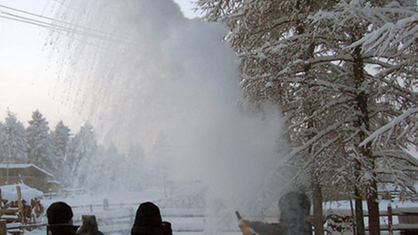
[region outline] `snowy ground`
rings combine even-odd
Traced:
[[[95,215],[98,221],[99,229],[107,235],[116,234],[129,234],[137,208],[141,202],[151,201],[160,206],[163,219],[172,223],[173,235],[202,235],[204,230],[208,229],[210,219],[206,214],[203,208],[175,208],[167,206],[163,191],[159,189],[154,189],[140,192],[117,192],[96,195],[90,194],[69,194],[51,198],[44,196],[41,200],[46,209],[52,203],[56,201],[63,201],[72,206],[74,213],[74,223],[81,226],[81,215]],[[326,213],[351,214],[351,206],[349,201],[337,201],[339,202],[324,203],[324,209]],[[380,200],[380,211],[387,211],[389,204],[395,210],[401,208],[418,208],[418,202],[404,201],[406,202]],[[31,231],[26,231],[25,234],[36,235],[46,235],[46,229],[43,225],[41,228]],[[230,230],[221,232],[224,235],[237,235],[241,234],[237,226],[232,225]],[[23,196],[38,195],[38,192],[30,189],[25,190],[25,186],[22,186],[22,192]],[[13,193],[8,194],[6,188],[1,187],[5,198],[13,197]],[[387,217],[381,216],[381,225],[389,223]],[[394,224],[399,223],[395,215],[392,220]],[[46,224],[46,219],[44,216],[39,223]],[[14,191],[11,186],[9,191]],[[365,203],[363,208],[368,208]],[[107,208],[103,204],[108,204]],[[365,221],[367,227],[367,219]]]

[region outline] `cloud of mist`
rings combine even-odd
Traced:
[[[243,95],[238,85],[238,62],[232,50],[222,39],[228,30],[222,24],[205,22],[198,19],[191,20],[184,17],[176,4],[169,0],[107,0],[97,1],[73,0],[67,2],[72,8],[63,8],[62,13],[65,20],[94,29],[98,29],[119,36],[113,40],[98,40],[93,38],[76,36],[68,42],[68,48],[73,51],[70,67],[71,79],[62,82],[71,83],[74,90],[72,97],[82,113],[89,119],[99,131],[101,142],[106,143],[114,142],[117,146],[126,149],[135,144],[141,144],[146,152],[150,152],[161,133],[170,148],[165,161],[169,165],[170,180],[201,180],[209,185],[212,196],[218,198],[232,207],[239,206],[240,200],[256,195],[263,186],[268,173],[274,168],[280,150],[276,140],[281,132],[281,116],[279,111],[271,107],[262,114],[250,113],[239,105]]]

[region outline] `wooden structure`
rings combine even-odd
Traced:
[[[0,164],[0,185],[23,183],[28,186],[39,190],[44,192],[48,192],[57,190],[58,183],[54,180],[54,176],[50,173],[43,169],[33,164]]]
[[[21,185],[16,185],[14,190],[10,190],[12,187],[4,186],[0,188],[0,235],[4,235],[8,234],[19,235],[23,234],[25,230],[31,229],[38,226],[39,219],[43,214],[44,210],[42,205],[39,199],[39,195],[37,195],[33,192],[35,191],[42,194],[39,190],[31,189],[24,185],[23,189],[21,189]],[[25,196],[26,200],[31,202],[25,202],[23,194],[29,192],[30,196]],[[7,199],[3,198],[4,193],[5,194]],[[4,191],[3,193],[3,189],[7,189]]]
[[[385,231],[384,235],[385,234],[418,235],[418,207],[400,208],[392,208],[389,204],[387,210],[381,210],[379,213],[382,218],[385,218],[380,221],[388,221],[380,226],[381,231]],[[324,212],[327,214],[326,219],[326,234],[353,234],[355,223],[355,219],[350,210],[344,209],[335,209],[330,213]],[[363,211],[365,218],[368,216],[368,211]],[[397,222],[393,219],[397,217]],[[365,229],[368,230],[368,227]]]
[[[400,231],[401,234],[406,235],[417,235],[418,233],[418,208],[410,207],[412,208],[398,208],[392,209],[390,205],[388,208],[388,221],[389,221],[388,225],[382,225],[381,228],[383,230],[388,230],[389,234],[393,234],[393,231]],[[392,220],[393,215],[398,217],[398,222],[400,223],[394,224],[392,223],[393,219]]]

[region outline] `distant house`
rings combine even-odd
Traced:
[[[418,199],[418,186],[416,183],[410,182],[410,185],[407,187],[400,187],[399,185],[395,185],[390,183],[380,184],[378,186],[378,192],[380,199],[388,200],[392,200],[396,199],[400,201],[408,200],[417,201]]]
[[[55,180],[53,175],[45,170],[33,164],[0,164],[0,185],[12,184],[23,183],[30,187],[35,188],[43,192],[56,191],[58,184]]]

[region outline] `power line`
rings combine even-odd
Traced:
[[[0,10],[0,18],[11,20],[23,23],[31,24],[37,26],[53,30],[64,31],[71,34],[75,34],[99,39],[127,43],[130,41],[116,35],[79,25],[70,23],[64,21],[51,18],[36,14],[26,11],[6,6],[0,4],[0,8],[6,9],[12,11],[19,13],[10,13],[4,10]],[[30,16],[18,15],[22,13]],[[52,22],[46,22],[42,20],[47,20]],[[42,19],[36,19],[40,17]]]
[[[44,28],[54,30],[56,30],[56,28],[53,28],[49,26],[37,23],[24,20],[14,18],[0,15],[0,18],[2,18],[19,22],[30,24]],[[68,35],[61,33],[63,32],[57,31],[56,33],[61,35],[66,36],[78,41],[82,42],[91,46],[93,46],[97,47],[98,46],[91,43],[78,38],[72,36],[67,34]],[[84,34],[83,36],[85,36]]]
[[[48,29],[67,32],[68,33],[73,34],[90,37],[99,39],[108,40],[119,41],[116,39],[109,38],[107,37],[102,35],[96,34],[94,34],[90,32],[86,32],[75,29],[65,27],[58,25],[53,24],[46,22],[33,19],[5,12],[1,12],[3,15],[0,14],[1,19],[2,18],[7,19],[19,22],[30,24]]]
[[[60,20],[44,16],[26,11],[10,7],[6,6],[0,4],[0,7],[8,9],[14,11],[26,14],[37,17],[49,20],[71,26],[78,28],[87,29],[85,30],[96,32],[101,34],[108,35],[112,37],[120,37],[109,33],[94,29],[83,26],[78,25],[70,23]]]

